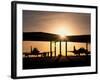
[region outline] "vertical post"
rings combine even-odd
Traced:
[[[54,48],[55,46],[55,58],[56,56],[56,41],[54,42],[55,44]]]
[[[50,41],[50,57],[52,57],[52,41]]]
[[[33,50],[32,47],[31,45],[31,47],[31,55]]]
[[[60,42],[60,46],[59,44],[60,50],[60,57],[61,55],[61,40]]]
[[[86,43],[86,49],[88,52],[88,43]]]
[[[67,57],[67,40],[65,43],[65,51]]]
[[[48,53],[48,58],[49,56],[49,51]]]

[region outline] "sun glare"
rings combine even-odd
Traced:
[[[60,35],[61,38],[65,38],[66,35],[67,37],[67,30],[66,29],[61,27],[62,28],[57,29],[57,34]]]

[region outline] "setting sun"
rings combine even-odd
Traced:
[[[58,28],[56,33],[60,35],[61,38],[65,38],[66,35],[67,37],[68,31],[67,32],[66,28],[60,27],[62,28]]]

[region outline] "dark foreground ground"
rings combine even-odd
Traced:
[[[49,68],[64,67],[71,67],[86,66],[90,66],[91,65],[90,62],[91,62],[90,59],[91,61],[90,56],[68,56],[66,57],[62,56],[60,57],[51,57],[53,58],[47,57],[41,57],[27,58],[23,58],[23,69],[34,69],[45,68]]]

